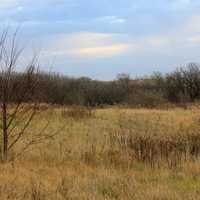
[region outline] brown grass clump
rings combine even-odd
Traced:
[[[200,134],[195,134],[197,135],[188,135],[167,137],[163,138],[146,136],[134,135],[133,136],[129,135],[126,139],[122,137],[120,139],[120,143],[131,149],[132,156],[138,161],[140,162],[149,163],[152,167],[159,166],[163,163],[167,165],[168,167],[173,168],[179,166],[180,166],[185,162],[189,160],[196,159],[200,156]]]
[[[82,119],[90,118],[94,117],[94,111],[91,107],[75,106],[71,106],[73,107],[64,108],[61,113],[64,118]]]
[[[119,128],[118,127],[113,135],[112,133],[112,140],[116,140],[118,144],[130,154],[136,161],[150,164],[153,167],[163,165],[170,167],[168,168],[180,167],[184,162],[193,160],[197,160],[200,156],[200,134],[199,117],[195,118],[190,122],[189,120],[182,118],[178,123],[178,119],[173,120],[174,116],[170,120],[163,115],[164,113],[168,113],[168,111],[163,111],[162,115],[157,111],[155,110],[148,113],[145,111],[142,115],[142,112],[135,114],[134,118],[130,118],[126,113],[120,113],[118,122]],[[186,112],[192,112],[191,110]]]

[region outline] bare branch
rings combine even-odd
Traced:
[[[22,129],[17,135],[17,138],[9,145],[8,150],[10,150],[18,141],[24,134],[26,129],[27,129],[33,119],[34,115],[35,117],[36,109],[34,109],[32,113]]]

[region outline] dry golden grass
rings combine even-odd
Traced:
[[[156,158],[148,157],[148,155],[146,160],[138,159],[136,155],[136,149],[130,145],[130,141],[134,141],[138,138],[148,138],[148,141],[155,142],[153,145],[148,142],[144,149],[147,151],[157,145],[155,141],[164,141],[168,138],[172,138],[174,143],[177,140],[187,140],[186,136],[200,135],[200,111],[196,108],[186,110],[182,109],[160,110],[108,108],[96,110],[92,117],[76,118],[63,116],[63,108],[53,108],[42,111],[41,115],[35,118],[34,124],[30,128],[31,133],[37,132],[45,123],[47,118],[51,123],[44,133],[51,133],[55,131],[60,127],[64,127],[61,132],[52,139],[46,140],[45,142],[33,147],[16,161],[12,163],[4,164],[0,164],[0,199],[23,200],[63,200],[67,199],[74,200],[112,200],[116,199],[123,200],[141,200],[145,199],[152,200],[196,200],[200,199],[200,162],[198,156],[194,155],[190,152],[187,152],[187,157],[179,162],[175,165],[168,165],[167,161],[173,161],[180,153],[177,146],[168,159],[162,159],[158,154]],[[185,145],[187,150],[193,144],[186,141]],[[21,143],[15,148],[15,152],[19,151]],[[163,144],[167,147],[168,143]]]

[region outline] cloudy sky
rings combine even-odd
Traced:
[[[12,28],[20,25],[22,38],[27,47],[25,54],[32,51],[30,49],[38,49],[43,69],[50,70],[66,74],[72,76],[88,76],[97,79],[113,79],[119,73],[128,73],[134,76],[147,75],[155,71],[167,72],[190,62],[200,62],[200,0],[33,0],[0,0],[0,28],[8,24]]]

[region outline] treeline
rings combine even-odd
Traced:
[[[39,101],[50,104],[69,105],[98,106],[107,105],[124,104],[133,106],[152,107],[169,102],[174,103],[182,103],[193,102],[200,99],[200,68],[198,64],[193,63],[186,66],[188,67],[178,69],[173,72],[167,74],[155,73],[152,76],[144,78],[139,78],[131,79],[129,75],[125,74],[119,74],[115,80],[111,81],[99,81],[84,77],[80,78],[73,78],[53,73],[49,74],[41,72],[37,75],[37,81],[38,89],[36,97]],[[13,79],[12,83],[14,88],[15,83],[20,81],[24,84],[28,84],[28,79],[26,83],[22,82],[23,74],[15,73],[13,75]],[[15,101],[15,96],[19,96],[20,91],[16,89],[16,94],[13,94],[13,101]]]
[[[158,89],[159,92],[167,101],[176,103],[193,102],[200,99],[200,67],[198,64],[192,63],[185,68],[180,68],[173,72],[165,75],[162,75],[158,73],[153,76],[151,80],[155,80],[155,85],[159,86]]]

